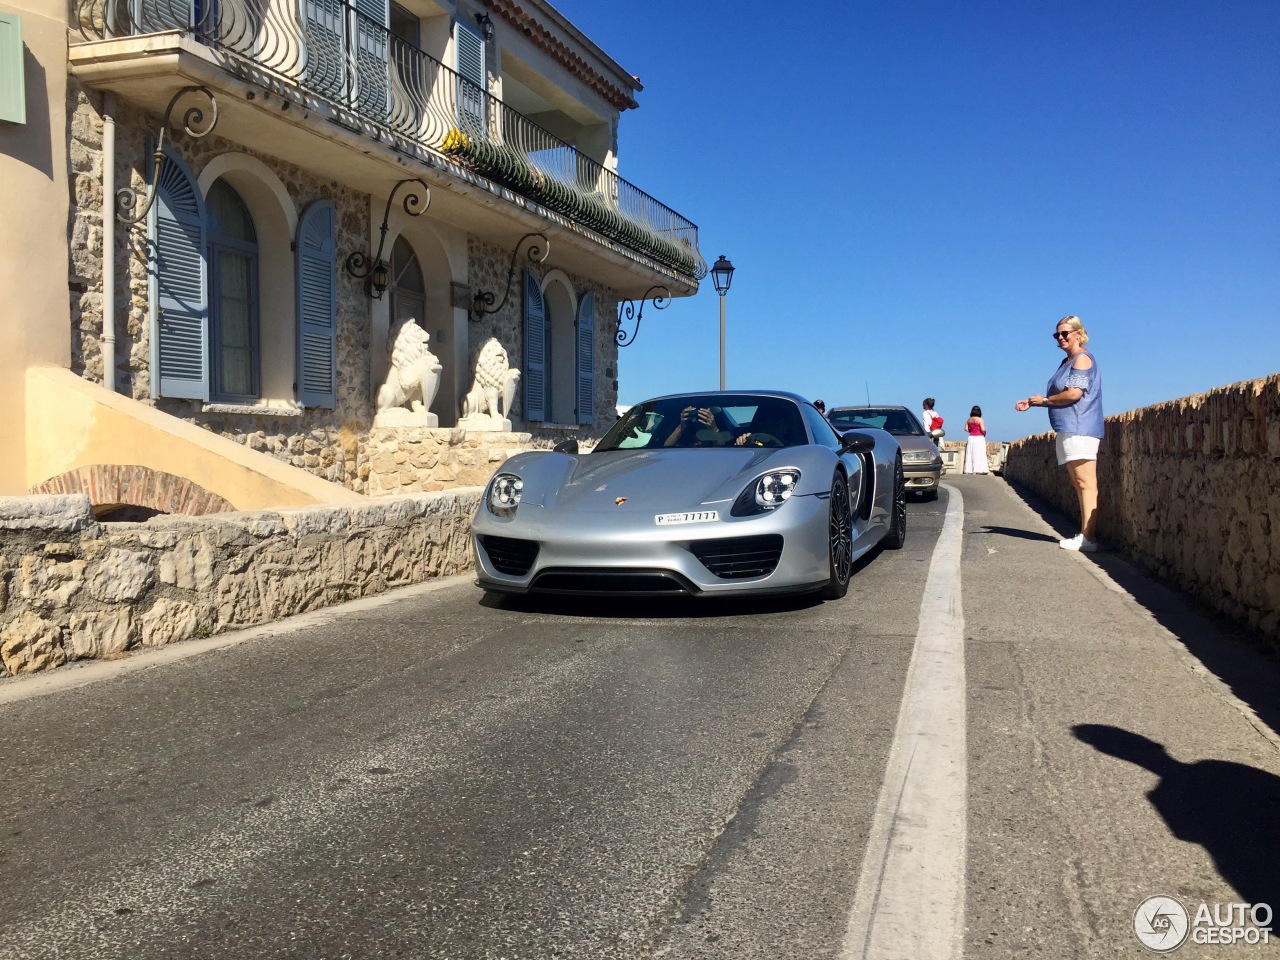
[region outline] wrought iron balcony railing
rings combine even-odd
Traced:
[[[80,0],[76,13],[78,30],[86,42],[173,31],[188,35],[218,53],[225,68],[234,75],[262,80],[264,76],[326,102],[358,122],[399,136],[425,150],[445,156],[691,279],[702,280],[708,268],[699,251],[696,225],[560,139],[459,74],[392,33],[362,8],[383,9],[381,3],[339,0]]]

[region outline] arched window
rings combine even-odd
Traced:
[[[258,312],[258,251],[256,231],[248,208],[237,192],[225,180],[219,179],[210,188],[206,201],[208,216],[208,248],[212,377],[213,400],[229,402],[256,400],[260,395]]]

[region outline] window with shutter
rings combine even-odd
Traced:
[[[354,0],[355,11],[357,104],[365,116],[384,121],[389,118],[390,102],[390,72],[389,27],[390,10],[388,0]]]
[[[297,398],[302,405],[332,409],[336,407],[336,216],[333,201],[323,200],[309,206],[300,220],[296,245],[297,251]]]
[[[343,0],[300,0],[306,48],[305,68],[307,84],[314,90],[333,99],[344,99],[348,91],[349,84],[346,51],[346,30],[347,8]]]
[[[459,114],[457,118],[460,128],[472,136],[485,138],[487,134],[485,93],[487,89],[485,40],[481,36],[458,21],[455,25],[456,70],[458,75],[457,101]]]
[[[153,396],[209,400],[208,353],[208,313],[205,206],[194,176],[176,154],[166,148],[155,199],[150,215],[149,306],[151,313],[151,379]]]
[[[592,424],[594,420],[594,324],[595,320],[594,293],[589,291],[583,294],[579,302],[576,318],[576,405],[577,423],[582,424]]]
[[[524,383],[524,418],[530,421],[544,421],[546,417],[546,310],[542,288],[531,270],[526,269],[524,276],[524,371],[522,375]]]

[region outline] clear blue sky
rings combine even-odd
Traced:
[[[1048,429],[1044,411],[1013,412],[1015,400],[1040,391],[1062,357],[1049,336],[1060,316],[1075,313],[1086,323],[1104,378],[1106,411],[1113,414],[1280,371],[1280,3],[1275,0],[858,0],[794,3],[724,0],[552,0],[556,7],[643,84],[638,109],[622,114],[619,139],[620,175],[696,222],[707,263],[724,253],[738,269],[727,297],[727,386],[788,388],[831,405],[866,402],[918,404],[933,395],[955,440],[972,405],[981,405],[993,440],[1011,440]],[[719,385],[719,302],[709,277],[698,295],[646,313],[637,343],[620,351],[620,403],[662,393]]]

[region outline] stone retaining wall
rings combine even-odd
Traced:
[[[472,568],[469,527],[482,490],[472,488],[370,501],[368,505],[157,517],[145,523],[97,523],[88,496],[79,494],[0,498],[0,677],[52,668],[72,660],[116,658],[139,646],[156,646],[277,619]]]
[[[1233,384],[1205,393],[1108,417],[1099,459],[1099,538],[1162,578],[1280,645],[1280,373],[1266,378]],[[1004,469],[1006,480],[1030,489],[1070,517],[1078,517],[1077,499],[1054,455],[1053,433],[1018,440],[1010,446]]]
[[[464,486],[484,486],[505,459],[524,450],[551,446],[550,440],[535,441],[529,433],[468,431],[460,428],[395,428],[373,428],[365,437],[352,437],[357,449],[356,460],[359,464],[354,489],[370,496],[397,495],[422,491],[439,491]]]

